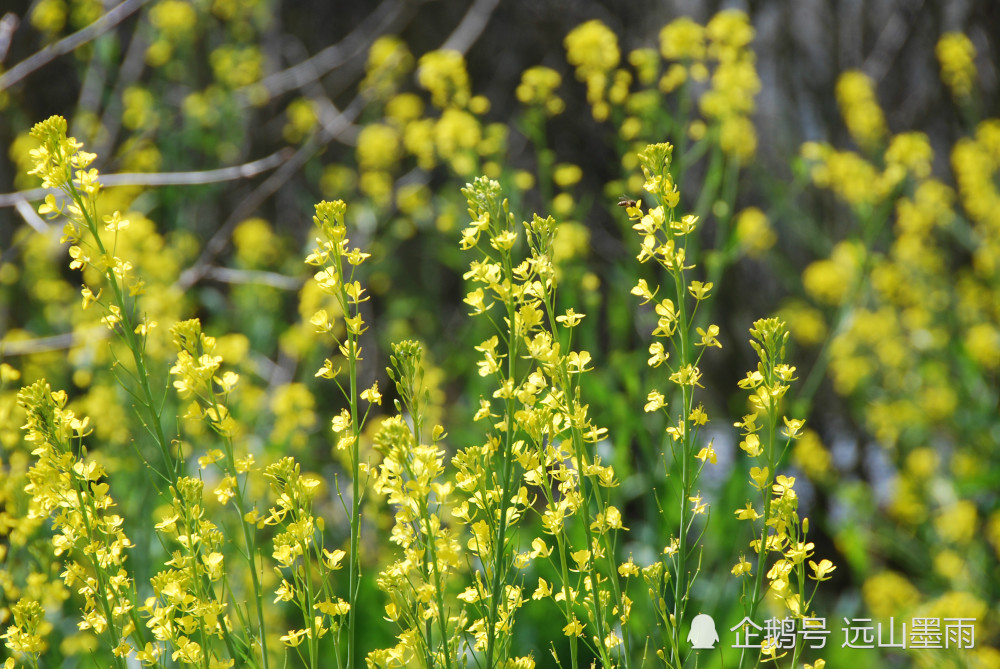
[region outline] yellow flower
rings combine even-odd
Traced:
[[[219,47],[209,54],[209,61],[217,81],[225,87],[233,89],[249,85],[261,79],[263,68],[263,52],[256,46],[236,46],[228,44]]]
[[[703,282],[695,280],[690,283],[688,289],[690,293],[695,299],[700,301],[705,299],[709,296],[713,286],[712,282],[703,283]],[[709,329],[715,328],[715,334],[718,335],[718,326],[712,325]]]
[[[420,58],[418,68],[418,80],[421,86],[431,93],[432,103],[439,108],[454,107],[464,107],[468,104],[470,96],[469,81],[464,58],[459,51],[439,50],[426,53]]]
[[[716,58],[724,61],[738,56],[740,51],[749,45],[754,36],[754,30],[747,15],[743,12],[738,10],[723,10],[714,15],[706,26],[705,31],[707,35],[712,42],[710,54]]]
[[[342,561],[346,556],[346,552],[339,549],[332,551],[325,549],[323,549],[324,564],[331,570],[340,570],[343,566]]]
[[[958,32],[953,32],[942,35],[934,50],[941,67],[941,77],[956,98],[965,98],[969,96],[972,90],[977,74],[974,60],[976,55],[975,47],[967,36]]]
[[[402,78],[413,68],[413,57],[404,41],[395,36],[389,35],[380,37],[373,42],[369,52],[366,68],[366,74],[359,87],[365,96],[373,99],[384,100],[392,96],[396,91]]]
[[[582,24],[574,29],[566,36],[564,43],[567,53],[567,61],[576,68],[576,78],[586,83],[587,99],[591,106],[592,116],[599,121],[606,120],[610,113],[610,107],[606,99],[609,86],[609,73],[618,65],[620,58],[617,36],[602,22],[595,19]]]
[[[712,443],[711,442],[708,446],[704,447],[697,453],[695,457],[703,462],[707,461],[715,465],[717,461],[717,456]]]
[[[685,59],[700,60],[705,57],[705,32],[703,27],[687,17],[681,17],[674,20],[662,28],[659,35],[660,52],[664,58],[672,60],[680,60]]]
[[[829,559],[822,559],[818,564],[811,560],[808,563],[813,572],[810,576],[813,580],[820,581],[830,580],[829,574],[837,568]]]
[[[401,147],[400,137],[398,131],[390,125],[381,123],[374,123],[363,128],[358,136],[356,153],[359,166],[363,170],[373,170],[388,169],[394,167],[397,163]]]
[[[298,98],[291,101],[285,111],[287,121],[282,130],[282,135],[285,140],[293,144],[301,142],[305,138],[312,134],[317,125],[319,115],[317,103],[307,98]]]
[[[161,0],[150,9],[149,14],[150,23],[165,34],[171,41],[178,41],[186,38],[190,38],[192,29],[196,27],[198,17],[195,9],[190,3],[180,0]]]
[[[655,83],[658,74],[660,63],[659,55],[655,49],[649,48],[641,48],[633,50],[629,53],[628,58],[629,63],[635,68],[640,83],[645,87],[649,87]]]
[[[561,77],[557,71],[543,66],[538,66],[527,69],[522,75],[521,81],[516,90],[516,96],[522,104],[539,106],[543,107],[547,116],[554,116],[560,114],[565,108],[565,103],[555,92],[561,84]]]
[[[761,517],[761,516],[752,505],[750,502],[747,502],[745,508],[735,510],[735,515],[737,519],[754,521]]]
[[[755,207],[748,207],[740,212],[736,218],[735,234],[741,249],[751,257],[758,257],[764,252],[773,246],[776,240],[776,236],[766,215],[759,209]]]
[[[592,74],[608,72],[618,65],[620,58],[617,36],[604,23],[595,19],[582,24],[571,31],[563,41],[567,51],[567,61],[576,67],[578,79],[586,81]]]
[[[280,248],[271,226],[266,220],[259,218],[251,218],[240,223],[233,232],[233,241],[238,257],[248,266],[252,268],[267,266],[276,261],[280,256]]]
[[[757,457],[763,452],[758,435],[754,433],[747,434],[744,440],[740,442],[739,447],[747,453],[749,457]]]
[[[581,636],[584,630],[584,625],[574,616],[570,623],[562,628],[565,636]]]
[[[748,576],[752,576],[752,564],[745,560],[745,556],[741,554],[739,562],[732,568],[731,573],[735,576],[739,577],[744,575]]]
[[[361,393],[361,398],[373,404],[381,405],[382,396],[378,388],[378,383],[376,380],[372,386]]]
[[[576,313],[572,307],[567,309],[565,314],[556,317],[556,321],[564,325],[565,327],[570,328],[574,327],[581,322],[585,315]]]
[[[723,348],[717,337],[720,331],[719,326],[714,324],[709,326],[707,331],[700,328],[696,328],[696,332],[701,336],[701,340],[695,343],[696,346],[713,347]]]
[[[849,132],[862,148],[870,149],[883,140],[887,131],[884,115],[876,99],[872,80],[862,72],[857,70],[850,70],[841,74],[836,85],[836,97]]]

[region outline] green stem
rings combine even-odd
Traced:
[[[692,484],[689,466],[691,451],[691,435],[687,427],[687,418],[691,413],[692,394],[690,386],[686,384],[681,387],[682,399],[679,420],[684,426],[681,442],[680,458],[681,470],[681,495],[679,511],[678,542],[674,588],[674,621],[673,628],[674,644],[673,659],[680,665],[678,649],[681,643],[680,632],[686,607],[688,581],[687,572],[687,524],[688,501]],[[686,293],[683,270],[675,270],[673,274],[678,305],[678,331],[680,339],[680,363],[682,367],[690,364],[691,356],[686,305]]]
[[[121,640],[111,606],[114,595],[109,591],[105,571],[95,559],[91,559],[91,565],[95,572],[99,590],[98,597],[107,623],[107,628],[111,639],[112,649],[116,648],[121,644]],[[78,480],[71,472],[70,475],[75,481],[74,490],[87,537],[91,542],[96,542],[95,533],[83,497],[83,493],[78,484]],[[122,669],[126,669],[125,659],[115,654],[115,664]]]
[[[347,668],[356,669],[357,618],[358,616],[357,605],[360,586],[360,488],[359,465],[360,428],[358,424],[357,397],[357,364],[358,348],[357,335],[348,333],[348,344],[351,348],[349,362],[350,386],[350,407],[354,437],[352,447],[352,479],[351,538],[349,585],[348,638],[348,655]]]
[[[515,399],[512,394],[507,394],[505,410],[505,434],[502,458],[503,478],[496,536],[493,549],[494,557],[491,591],[491,598],[486,660],[486,669],[493,669],[496,639],[496,630],[503,575],[506,571],[503,561],[506,550],[507,514],[513,468],[511,456],[514,433],[514,419]],[[514,330],[515,312],[513,301],[509,298],[507,302],[508,320],[507,363],[507,379],[514,379],[517,342]],[[509,253],[503,253],[504,276],[511,280],[513,276]]]
[[[269,665],[264,616],[262,602],[264,596],[257,570],[256,558],[258,553],[255,536],[250,530],[249,524],[245,519],[248,512],[244,498],[244,494],[249,481],[248,475],[244,480],[244,485],[241,489],[237,482],[237,494],[233,497],[240,516],[240,521],[247,553],[246,557],[249,565],[257,618],[262,666],[266,669]],[[231,437],[226,437],[224,441],[226,448],[227,463],[229,470],[235,474],[237,470]]]
[[[120,309],[124,323],[120,333],[131,352],[136,366],[136,372],[142,395],[142,403],[147,412],[150,425],[146,426],[151,432],[161,452],[165,468],[164,475],[170,484],[175,484],[178,476],[180,462],[171,456],[169,447],[149,382],[149,374],[145,364],[143,348],[136,335],[132,310],[127,303],[124,294],[112,269],[107,267],[105,274],[114,294],[115,305]],[[100,252],[107,257],[108,253],[99,234],[97,225],[83,197],[69,179],[68,184],[69,195],[76,203],[83,215],[86,224]]]

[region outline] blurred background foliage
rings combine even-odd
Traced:
[[[364,280],[372,293],[362,385],[385,378],[389,342],[412,337],[427,345],[432,398],[454,446],[479,439],[470,419],[485,388],[472,349],[487,335],[467,318],[458,237],[468,218],[459,188],[481,173],[499,180],[519,218],[552,213],[562,224],[556,242],[561,302],[589,315],[575,335],[597,369],[583,381],[594,421],[610,430],[601,452],[619,470],[629,531],[625,549],[647,563],[675,522],[657,507],[670,493],[662,462],[663,426],[639,410],[657,379],[645,363],[651,316],[628,292],[644,273],[620,198],[640,198],[642,179],[634,153],[648,142],[672,141],[682,210],[701,215],[704,278],[717,286],[700,316],[721,326],[723,349],[703,371],[718,464],[706,470],[703,495],[713,506],[696,600],[731,625],[738,619],[732,548],[746,481],[731,423],[748,410],[735,384],[752,365],[746,331],[755,318],[777,313],[793,331],[790,359],[799,369],[792,405],[810,429],[788,458],[787,471],[801,477],[802,514],[811,517],[818,553],[841,566],[822,590],[817,614],[826,617],[976,617],[980,650],[963,656],[830,649],[827,661],[865,666],[1000,666],[997,602],[1000,598],[1000,428],[997,375],[1000,362],[1000,124],[997,113],[1000,5],[984,1],[867,2],[763,0],[735,5],[710,2],[473,1],[285,2],[278,0],[36,0],[11,0],[0,23],[0,356],[4,364],[1,402],[0,625],[9,604],[28,592],[52,606],[69,596],[31,547],[34,529],[24,524],[23,476],[30,463],[14,398],[17,388],[44,376],[95,422],[91,448],[123,484],[142,480],[143,435],[108,367],[117,354],[95,312],[82,310],[59,230],[32,211],[38,180],[28,176],[31,124],[58,112],[97,158],[107,187],[101,207],[125,211],[133,226],[118,254],[132,259],[148,285],[142,307],[163,326],[148,346],[167,387],[169,323],[196,315],[246,380],[232,408],[262,462],[289,453],[330,481],[341,469],[327,426],[342,407],[313,376],[326,356],[308,322],[320,301],[302,261],[310,242],[312,204],[321,199],[345,199],[353,244],[373,254]],[[84,663],[89,642],[69,624],[53,632],[61,655]],[[126,515],[153,512],[157,498],[120,499]],[[347,531],[331,500],[328,529],[340,541]],[[380,545],[368,531],[366,562],[378,565]],[[390,524],[370,497],[372,530]],[[181,421],[181,435],[195,444],[199,424]],[[534,626],[523,621],[524,644],[535,644]],[[365,644],[388,644],[391,632],[377,632]]]

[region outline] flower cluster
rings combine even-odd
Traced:
[[[755,33],[746,14],[736,10],[728,10],[717,13],[704,28],[708,40],[707,56],[709,62],[715,62],[711,77],[711,87],[700,99],[700,107],[706,118],[719,124],[719,144],[724,152],[740,162],[745,162],[755,155],[757,141],[754,126],[749,116],[755,111],[755,97],[760,90],[761,84],[756,72],[754,52],[749,48]]]
[[[367,658],[370,667],[386,667],[409,662],[413,657],[422,658],[425,666],[460,666],[468,649],[464,639],[468,622],[463,605],[455,599],[455,588],[449,586],[463,568],[461,544],[442,509],[450,508],[454,485],[445,481],[445,452],[436,444],[446,436],[443,427],[435,425],[430,434],[432,444],[423,443],[428,394],[424,382],[423,351],[417,342],[407,340],[392,346],[391,366],[387,369],[400,398],[397,408],[412,420],[412,429],[401,413],[383,420],[375,439],[376,449],[384,456],[373,488],[396,510],[390,540],[398,546],[402,556],[380,572],[377,585],[388,595],[387,618],[397,623],[401,629],[399,643],[392,647],[373,651]]]
[[[313,512],[313,499],[322,488],[322,481],[315,477],[303,475],[294,459],[286,456],[265,468],[264,476],[269,482],[276,502],[261,523],[285,530],[274,535],[272,556],[277,565],[274,570],[280,580],[274,601],[293,602],[303,617],[303,627],[289,630],[281,639],[285,645],[297,649],[310,666],[318,666],[319,640],[330,632],[335,638],[351,608],[350,604],[334,594],[332,572],[342,569],[346,551],[339,549],[329,550],[324,547],[324,521]]]
[[[609,102],[622,103],[631,81],[631,74],[626,70],[616,68],[621,60],[617,36],[603,23],[596,19],[584,23],[572,30],[564,40],[568,62],[575,67],[577,79],[586,83],[587,97],[595,120],[602,121],[608,118],[611,108]],[[609,96],[609,87],[613,89]]]
[[[942,35],[936,46],[935,52],[941,68],[942,79],[949,88],[957,100],[962,101],[968,98],[973,91],[977,76],[975,62],[976,50],[970,39],[965,34],[958,32],[953,32]]]
[[[506,128],[500,124],[484,124],[481,118],[490,108],[487,98],[472,94],[464,57],[457,51],[432,51],[423,55],[416,64],[418,84],[429,94],[431,103],[439,115],[425,114],[425,103],[419,94],[400,90],[403,78],[414,70],[414,59],[404,42],[387,37],[376,41],[371,50],[362,89],[373,102],[384,105],[384,119],[365,125],[358,137],[356,154],[359,171],[358,186],[380,208],[388,206],[395,195],[396,203],[406,214],[415,215],[426,211],[426,186],[422,183],[395,183],[406,160],[412,158],[420,169],[430,170],[443,161],[455,173],[467,178],[480,169],[480,160],[486,159],[485,170],[498,175],[500,166],[493,160],[502,154],[506,144]]]
[[[22,598],[11,607],[13,623],[0,638],[5,640],[5,646],[16,654],[29,657],[36,667],[39,656],[47,650],[48,646],[45,638],[52,625],[45,620],[45,611],[40,602],[26,598]],[[4,666],[9,667],[13,665],[13,657]]]
[[[902,457],[966,406],[975,413],[989,410],[972,396],[966,403],[959,387],[977,386],[981,373],[961,364],[948,371],[953,343],[960,342],[962,356],[974,361],[977,370],[992,370],[1000,366],[1000,337],[994,305],[997,238],[993,215],[1000,200],[995,183],[1000,122],[994,119],[983,121],[955,144],[950,156],[958,192],[930,173],[934,155],[926,135],[909,131],[882,139],[886,131],[869,85],[860,74],[845,75],[858,106],[848,125],[862,146],[864,136],[886,146],[870,158],[816,143],[803,147],[803,154],[812,161],[812,178],[819,187],[831,190],[849,204],[859,223],[852,236],[834,245],[829,257],[815,261],[803,273],[803,286],[814,301],[839,308],[831,327],[836,333],[830,344],[830,375],[839,394],[861,398],[865,423],[881,443],[894,450],[903,445]],[[893,514],[909,524],[928,512],[916,491],[924,485],[903,466]],[[954,243],[968,247],[970,265],[956,267],[949,258]],[[940,51],[962,50],[960,36],[943,36]],[[949,379],[956,368],[974,376],[956,387]],[[859,130],[864,118],[876,119],[865,132]],[[955,443],[971,443],[964,437],[954,436]],[[866,275],[871,279],[865,286],[858,279]]]
[[[613,468],[602,463],[591,446],[606,438],[607,430],[594,424],[581,397],[580,376],[592,369],[590,352],[571,349],[573,331],[585,316],[571,308],[559,313],[555,307],[556,274],[551,255],[557,227],[553,218],[534,215],[519,234],[498,183],[482,178],[464,188],[472,221],[462,232],[462,249],[473,249],[479,254],[464,277],[475,286],[464,299],[474,314],[488,318],[497,332],[478,346],[480,376],[495,380],[491,398],[481,397],[475,419],[491,426],[485,443],[460,450],[452,461],[458,471],[456,485],[467,498],[453,513],[471,532],[468,549],[485,567],[462,597],[479,615],[470,626],[477,649],[485,651],[488,664],[507,648],[516,610],[526,602],[521,586],[509,582],[503,574],[526,567],[532,561],[547,563],[557,581],[554,586],[541,577],[531,599],[552,601],[568,624],[562,629],[569,638],[572,661],[577,662],[580,640],[608,666],[617,666],[616,655],[628,646],[627,622],[632,607],[622,581],[633,574],[629,569],[619,572],[614,549],[617,533],[625,529],[621,512],[607,500],[607,490],[619,485]],[[534,538],[531,552],[515,552],[514,530],[534,507],[539,509],[543,529],[552,539]],[[519,261],[516,249],[526,245],[526,257]],[[586,542],[580,546],[580,529]]]
[[[185,418],[196,420],[204,420],[220,435],[231,438],[235,435],[237,423],[230,413],[225,401],[226,397],[233,391],[239,380],[239,375],[231,371],[220,372],[222,357],[215,354],[216,340],[203,332],[198,318],[177,323],[170,329],[178,353],[177,360],[169,372],[177,377],[173,383],[180,399],[191,399]]]
[[[143,292],[143,283],[134,277],[132,263],[108,250],[98,229],[96,201],[101,189],[98,172],[90,167],[97,155],[83,151],[83,144],[68,136],[66,120],[57,115],[33,126],[31,134],[41,145],[29,153],[36,166],[28,172],[41,178],[43,188],[60,190],[70,204],[50,193],[39,208],[39,213],[47,217],[65,216],[67,220],[61,241],[70,241],[70,268],[83,271],[93,267],[98,276],[104,276],[114,292],[115,301],[107,307],[107,313],[103,321],[109,328],[114,329],[121,323],[131,326],[131,314],[124,302],[122,293],[126,291],[133,297]],[[129,223],[118,211],[104,218],[104,230],[111,233],[115,242],[119,232],[128,228]],[[95,292],[86,285],[82,291],[84,308],[99,300],[102,290]],[[143,332],[154,325],[141,323],[136,329]]]
[[[885,118],[876,98],[873,83],[867,75],[860,71],[854,70],[841,73],[836,85],[836,97],[848,131],[860,147],[867,150],[875,149],[884,139],[887,131]]]
[[[654,602],[665,602],[657,607],[657,623],[665,629],[669,644],[660,649],[661,658],[673,665],[679,664],[680,632],[691,584],[698,575],[688,561],[696,552],[688,536],[696,518],[707,514],[708,506],[695,487],[705,464],[717,462],[712,442],[698,448],[699,432],[708,422],[709,417],[703,406],[695,402],[696,389],[702,387],[700,361],[707,348],[721,348],[719,325],[698,326],[695,319],[699,305],[710,297],[713,284],[690,278],[696,259],[687,255],[688,238],[698,230],[698,216],[677,212],[681,196],[670,172],[673,153],[673,145],[662,143],[647,146],[639,155],[644,177],[644,189],[656,204],[645,209],[637,202],[628,204],[626,211],[640,240],[639,263],[654,261],[666,274],[665,286],[651,285],[641,278],[631,292],[646,304],[652,303],[656,318],[652,333],[655,340],[649,347],[648,367],[660,369],[670,385],[666,394],[656,388],[649,391],[644,411],[661,413],[666,419],[665,437],[679,480],[677,492],[677,526],[662,552],[662,569],[644,575],[647,581],[665,590],[649,590]],[[666,604],[667,596],[673,600],[670,610]]]
[[[880,617],[895,616],[956,598],[971,602],[966,610],[975,611],[977,598],[967,577],[973,530],[987,514],[982,500],[963,484],[989,458],[990,448],[975,427],[995,416],[995,403],[969,388],[985,388],[1000,363],[996,271],[997,143],[999,122],[993,118],[976,124],[951,148],[951,164],[957,191],[932,173],[934,154],[927,136],[914,132],[890,134],[868,79],[856,72],[843,75],[838,91],[849,131],[867,156],[815,144],[803,146],[815,185],[831,191],[849,205],[857,224],[829,255],[808,265],[802,276],[807,295],[820,307],[834,307],[820,324],[833,332],[826,353],[834,390],[854,402],[864,426],[893,464],[891,499],[886,501],[886,521],[879,535],[924,533],[936,538],[932,573],[948,586],[937,598],[921,603],[924,594],[899,573],[876,569],[866,578],[865,602]],[[965,35],[947,34],[937,44],[944,82],[966,111],[975,85],[974,50]],[[809,453],[830,460],[814,435],[796,445],[796,460],[804,463]],[[836,484],[836,472],[827,467],[802,467],[824,485]],[[850,517],[869,517],[870,503],[853,503]],[[953,254],[957,247],[965,248],[963,261]],[[795,337],[806,343],[796,326]]]
[[[465,108],[470,103],[470,85],[464,59],[461,53],[454,51],[441,50],[430,52],[421,57],[418,64],[418,78],[420,85],[430,92],[432,104],[441,109],[453,106],[459,108]]]
[[[90,166],[97,156],[83,151],[81,143],[66,135],[67,127],[65,118],[54,116],[35,125],[31,134],[41,145],[30,153],[34,166],[30,173],[41,177],[45,188],[59,189],[62,195],[48,194],[39,209],[40,214],[51,217],[62,216],[66,219],[61,242],[69,242],[70,268],[83,271],[82,304],[84,309],[96,303],[104,313],[101,320],[117,337],[132,359],[132,369],[116,362],[118,382],[137,399],[139,409],[162,458],[164,474],[172,470],[175,463],[160,421],[160,403],[150,387],[147,360],[152,351],[146,348],[157,322],[139,313],[137,299],[146,293],[146,282],[135,273],[132,261],[120,253],[148,244],[163,243],[155,234],[138,243],[122,233],[131,224],[118,210],[100,217],[97,200],[101,187],[98,171]],[[171,301],[172,291],[157,290],[157,305]],[[177,267],[171,262],[160,263],[160,268],[172,273]],[[144,249],[151,255],[157,255],[155,249]]]
[[[88,417],[79,417],[66,407],[67,397],[63,391],[54,392],[43,379],[20,390],[17,401],[27,414],[24,440],[34,446],[33,454],[37,459],[28,474],[27,493],[31,495],[34,514],[51,519],[53,529],[52,548],[55,557],[63,556],[64,568],[62,575],[66,587],[81,594],[84,599],[80,629],[93,631],[112,649],[117,662],[123,667],[125,658],[133,649],[132,637],[141,648],[143,635],[137,624],[136,593],[126,562],[128,551],[135,546],[123,531],[124,518],[113,512],[115,504],[104,481],[105,471],[101,464],[87,457],[83,440],[91,431]],[[8,644],[17,641],[21,652],[38,653],[42,642],[38,635],[37,607],[21,610],[27,614],[8,637]]]
[[[224,536],[204,514],[203,481],[179,475],[179,465],[173,470],[170,490],[172,514],[157,525],[157,531],[179,543],[181,548],[153,580],[158,600],[147,601],[146,610],[151,617],[149,624],[158,640],[169,642],[173,648],[172,659],[190,664],[210,663],[224,668],[227,661],[220,658],[218,644],[211,641],[215,637],[223,642],[230,655],[229,663],[237,661],[234,649],[238,643],[241,654],[267,653],[264,635],[264,618],[258,569],[258,542],[254,528],[257,512],[249,508],[247,491],[250,474],[257,469],[251,452],[237,452],[234,445],[240,425],[229,409],[228,400],[240,377],[233,371],[220,372],[223,358],[216,353],[217,340],[203,332],[198,318],[177,323],[170,329],[178,357],[170,371],[176,378],[173,384],[181,400],[190,400],[185,416],[196,429],[202,420],[221,438],[222,448],[210,448],[197,462],[203,470],[213,464],[221,476],[212,493],[221,506],[232,503],[239,516],[243,540],[242,553],[248,566],[255,608],[258,631],[236,641],[236,633],[229,619],[225,593],[232,593],[233,584],[225,579]],[[147,647],[139,659],[151,663],[156,661],[157,647]]]
[[[402,78],[413,69],[414,59],[405,42],[394,36],[382,36],[375,40],[370,48],[366,69],[366,74],[359,87],[367,97],[377,100],[387,100],[393,97],[399,90]]]
[[[200,479],[181,476],[170,490],[172,497],[169,514],[155,526],[158,533],[176,547],[165,567],[151,579],[153,595],[147,598],[140,610],[148,617],[146,624],[156,640],[169,645],[171,660],[182,665],[199,666],[209,665],[221,669],[233,666],[235,659],[224,659],[221,641],[231,644],[233,640],[233,624],[229,617],[225,595],[226,589],[225,537],[215,524],[207,518],[204,506],[204,484]],[[146,666],[158,666],[165,651],[161,643],[147,642],[136,654],[136,658]]]
[[[808,616],[816,588],[811,593],[806,590],[806,560],[811,570],[807,577],[817,582],[827,580],[835,567],[830,560],[812,561],[815,544],[808,540],[808,518],[800,518],[794,477],[775,473],[792,443],[801,438],[804,421],[783,415],[783,400],[794,378],[795,368],[785,362],[788,333],[785,323],[775,318],[757,320],[750,330],[750,344],[760,359],[755,369],[739,382],[739,387],[749,393],[750,412],[735,424],[741,431],[740,447],[755,464],[750,470],[750,485],[760,491],[762,507],[748,500],[745,506],[735,511],[736,518],[750,524],[754,538],[749,545],[756,557],[748,561],[743,554],[731,572],[743,580],[743,601],[746,615],[752,618],[767,592],[779,598],[794,617]],[[764,639],[761,652],[771,660],[781,657],[773,640]],[[777,557],[767,570],[767,590],[762,589],[765,566],[772,555]],[[798,648],[793,663],[797,660]]]
[[[331,425],[336,438],[336,451],[344,453],[350,470],[351,486],[349,496],[338,488],[338,495],[345,507],[350,509],[350,532],[348,601],[344,603],[327,598],[325,614],[332,617],[347,614],[347,666],[355,666],[359,584],[361,576],[360,558],[362,477],[368,474],[367,465],[361,462],[361,434],[371,406],[382,404],[377,382],[363,392],[358,385],[359,364],[362,360],[361,338],[368,329],[361,312],[362,305],[370,299],[357,277],[358,270],[371,255],[358,248],[351,248],[345,223],[346,203],[339,201],[322,201],[316,205],[313,220],[318,233],[313,251],[305,259],[306,264],[319,268],[314,275],[315,285],[323,295],[332,299],[332,312],[322,307],[313,314],[310,321],[317,333],[330,335],[336,344],[342,360],[336,363],[328,357],[315,376],[334,380],[349,406],[332,419]],[[315,654],[322,622],[316,622],[311,634],[302,630],[289,633],[286,643],[300,642],[304,635],[310,639],[309,652]],[[300,607],[307,620],[316,620],[310,610],[317,600],[308,598]],[[304,510],[303,518],[311,518],[310,511]],[[366,400],[367,406],[362,413],[361,400]],[[336,565],[345,556],[337,554]],[[331,570],[335,564],[326,563]],[[305,629],[313,629],[310,623]]]
[[[523,105],[542,107],[546,116],[555,116],[563,112],[565,108],[565,103],[556,92],[562,83],[561,77],[558,72],[550,68],[542,66],[530,67],[522,73],[521,81],[516,90],[516,97]]]

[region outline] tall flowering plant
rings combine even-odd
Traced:
[[[629,204],[627,212],[640,239],[639,263],[655,261],[666,274],[665,286],[651,286],[642,278],[631,291],[646,304],[653,303],[657,319],[652,334],[655,339],[649,347],[648,366],[663,370],[669,385],[666,394],[657,389],[649,390],[644,411],[663,413],[667,421],[665,440],[679,477],[671,502],[676,505],[678,524],[662,551],[661,560],[643,572],[653,602],[662,645],[656,655],[668,666],[682,666],[682,627],[686,620],[691,588],[699,570],[697,566],[699,549],[695,537],[704,527],[709,507],[696,486],[705,464],[716,462],[716,456],[712,442],[700,446],[699,435],[709,419],[704,407],[696,398],[702,374],[699,364],[707,348],[721,348],[718,325],[697,326],[695,319],[699,305],[709,298],[714,284],[691,278],[695,263],[687,254],[688,240],[697,229],[698,216],[676,212],[681,196],[670,172],[673,152],[673,145],[662,143],[647,146],[639,156],[645,178],[644,188],[655,204],[644,209],[638,201]]]
[[[473,314],[488,319],[496,333],[477,347],[483,358],[478,362],[480,376],[494,378],[496,388],[490,398],[481,398],[476,421],[488,421],[489,432],[485,444],[460,450],[453,461],[458,470],[458,486],[469,498],[455,514],[471,528],[469,547],[485,567],[466,597],[481,615],[470,627],[490,667],[507,654],[514,614],[524,603],[526,593],[512,576],[536,559],[547,563],[558,580],[554,585],[540,577],[531,599],[552,601],[566,621],[563,632],[570,640],[571,666],[578,666],[582,644],[607,667],[629,663],[627,622],[632,608],[623,583],[634,573],[633,564],[617,565],[617,534],[625,529],[620,510],[609,502],[608,491],[618,485],[613,468],[602,463],[593,446],[608,433],[592,421],[582,397],[579,378],[593,367],[590,352],[572,350],[572,332],[585,316],[572,308],[556,311],[556,274],[551,257],[556,222],[536,215],[519,230],[497,183],[481,177],[464,189],[472,222],[463,230],[462,247],[478,253],[465,276],[475,287],[465,298]],[[531,538],[530,547],[518,550],[517,530],[525,515],[538,508],[544,535]]]

